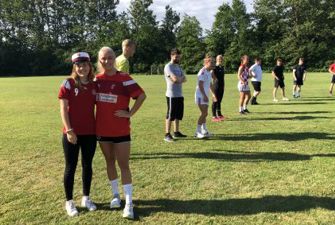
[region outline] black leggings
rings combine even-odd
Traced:
[[[89,196],[90,192],[91,183],[92,177],[92,161],[95,153],[96,147],[96,135],[77,135],[77,144],[74,145],[67,140],[67,136],[68,135],[64,134],[62,140],[64,150],[65,160],[64,183],[65,192],[67,201],[73,199],[73,193],[74,179],[79,153],[79,149],[81,148],[82,173],[83,191],[83,196]]]
[[[217,102],[213,102],[212,107],[212,113],[213,117],[222,116],[221,109],[221,102],[223,98],[224,93],[224,89],[222,87],[218,88],[219,87],[214,87],[214,93],[217,99]]]

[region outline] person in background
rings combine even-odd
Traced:
[[[261,92],[262,71],[261,63],[261,59],[257,57],[256,56],[254,65],[251,66],[249,71],[251,75],[252,79],[251,80],[254,90],[253,96],[251,99],[251,104],[254,105],[258,105],[257,98]]]
[[[213,101],[212,106],[212,121],[214,122],[218,122],[224,119],[224,116],[222,115],[221,108],[221,102],[223,98],[225,86],[225,72],[223,64],[224,59],[222,55],[218,55],[216,58],[216,65],[212,72],[213,82],[213,91],[217,101]]]
[[[165,79],[167,87],[166,93],[167,107],[167,111],[165,123],[165,135],[164,140],[167,142],[173,142],[175,138],[182,138],[187,136],[180,132],[179,126],[179,122],[183,119],[184,109],[184,99],[182,91],[182,86],[185,81],[186,83],[186,77],[179,64],[181,57],[181,51],[175,48],[170,51],[170,62],[164,66],[164,71]],[[171,125],[172,121],[174,124],[174,133],[171,137]]]
[[[304,58],[299,58],[299,63],[293,69],[293,97],[296,98],[300,98],[301,88],[303,86],[304,82],[306,79],[307,74],[306,67],[304,62]]]
[[[250,88],[248,83],[248,79],[250,78],[248,65],[249,59],[250,58],[246,55],[245,55],[241,57],[241,64],[239,67],[237,75],[238,79],[238,84],[237,86],[240,93],[239,104],[239,111],[240,115],[244,115],[251,112],[247,109],[247,106],[249,102],[251,96],[250,92]]]
[[[129,74],[130,73],[130,69],[129,58],[134,56],[136,49],[136,43],[129,39],[127,39],[122,42],[122,54],[116,58],[115,62],[115,66],[118,71],[121,71]]]
[[[332,75],[331,84],[330,83],[329,93],[331,97],[333,93],[333,89],[335,82],[335,59],[333,63],[333,65],[332,63],[329,67],[329,71],[328,69],[329,73],[333,74]]]
[[[274,102],[278,102],[278,98],[277,100],[276,95],[278,88],[279,87],[280,87],[282,91],[282,100],[284,101],[288,101],[290,100],[286,97],[285,92],[284,73],[284,68],[283,64],[282,59],[278,58],[276,62],[276,65],[272,71],[272,75],[274,78],[274,85],[273,96],[273,100]]]

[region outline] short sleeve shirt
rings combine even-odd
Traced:
[[[333,74],[335,75],[335,63],[333,64],[331,64],[330,67],[329,67]]]
[[[178,77],[182,77],[184,74],[181,68],[178,64],[175,64],[170,62],[164,66],[164,74],[166,82],[166,96],[169,97],[183,97],[182,88],[182,83],[173,83],[169,76],[173,74]]]
[[[201,96],[201,93],[199,87],[199,82],[202,81],[203,81],[203,85],[205,93],[206,93],[207,97],[209,96],[211,80],[212,79],[211,72],[209,71],[204,67],[198,72],[197,79],[197,84],[196,91],[196,95]]]
[[[123,55],[118,56],[115,60],[115,65],[117,70],[120,71],[124,72],[129,74],[130,67],[128,59],[122,54]]]
[[[296,78],[298,79],[302,79],[304,74],[306,70],[306,66],[304,65],[298,65],[294,67],[295,73]]]
[[[278,78],[280,80],[284,80],[284,66],[275,66],[273,70],[273,71]]]
[[[94,112],[95,106],[96,92],[94,83],[89,83],[79,88],[75,86],[75,82],[72,78],[64,80],[62,84],[59,91],[58,98],[60,99],[64,99],[68,100],[68,110],[70,123],[71,127],[77,135],[95,135],[95,117]],[[65,133],[65,126],[62,131]]]
[[[129,118],[122,118],[115,115],[116,111],[121,110],[129,110],[129,106],[130,98],[136,99],[139,96],[144,92],[137,82],[130,77],[127,73],[119,72],[119,70],[116,74],[111,76],[103,74],[96,75],[97,104],[96,115],[96,132],[97,136],[110,137],[117,137],[126,136],[130,135],[130,122]]]

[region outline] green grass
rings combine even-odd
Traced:
[[[62,181],[64,162],[61,144],[61,125],[57,95],[60,84],[64,77],[0,78],[0,194],[0,224],[200,224],[334,224],[335,196],[334,112],[335,98],[328,97],[329,75],[325,73],[314,73],[309,75],[303,90],[301,99],[274,104],[271,97],[272,80],[269,74],[265,75],[262,95],[258,98],[261,105],[248,107],[253,114],[244,117],[237,115],[238,97],[236,75],[226,75],[226,91],[223,103],[223,112],[229,119],[220,123],[208,123],[208,129],[216,135],[208,140],[196,140],[192,137],[169,144],[163,142],[164,128],[164,117],[166,112],[165,83],[162,76],[135,76],[136,80],[144,87],[148,97],[143,107],[132,120],[133,137],[131,162],[134,184],[134,202],[140,220],[133,222],[122,220],[120,210],[108,210],[111,195],[105,170],[105,163],[99,148],[94,159],[94,173],[91,197],[98,204],[99,210],[90,213],[82,209],[79,217],[69,218],[64,211],[64,194]],[[185,100],[185,117],[181,124],[181,130],[190,136],[194,133],[199,112],[194,102],[195,76],[189,76],[184,88]],[[81,197],[81,169],[79,163],[76,177],[74,197],[78,204]],[[291,75],[286,73],[287,92],[291,94]]]

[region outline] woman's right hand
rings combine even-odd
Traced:
[[[67,139],[69,142],[73,144],[77,144],[77,138],[76,134],[72,131],[71,131],[67,133]]]

